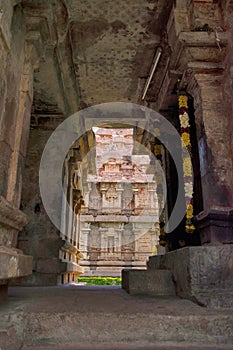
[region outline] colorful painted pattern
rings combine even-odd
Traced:
[[[185,229],[186,233],[191,234],[194,232],[195,228],[192,221],[193,217],[193,190],[192,167],[191,158],[189,155],[187,158],[187,153],[182,152],[183,156],[183,165],[184,183],[184,187],[186,207],[186,220]],[[191,156],[190,126],[188,111],[188,98],[185,93],[183,93],[178,95],[179,109],[180,130],[181,136],[181,143],[183,149],[187,148]]]

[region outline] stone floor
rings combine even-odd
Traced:
[[[18,287],[10,288],[8,301],[0,303],[0,350],[69,349],[100,349],[134,349],[138,350],[155,349],[161,350],[196,349],[208,350],[233,349],[233,309],[220,309],[214,310],[201,307],[187,300],[183,300],[176,297],[162,297],[130,296],[119,287],[97,287],[75,286],[66,286],[62,287]]]

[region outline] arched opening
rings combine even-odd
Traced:
[[[150,255],[165,252],[165,248],[159,245],[160,230],[159,225],[159,203],[156,177],[163,177],[163,171],[155,157],[154,150],[137,141],[137,135],[144,131],[123,123],[107,126],[94,127],[81,136],[72,146],[65,159],[63,169],[63,184],[67,202],[62,205],[62,230],[65,234],[64,238],[72,245],[76,247],[80,253],[78,262],[79,266],[76,271],[65,272],[62,277],[63,283],[77,280],[77,275],[90,276],[103,276],[120,277],[123,268],[138,269],[146,269],[146,263]],[[67,262],[67,255],[64,250],[62,258]],[[164,197],[160,187],[160,196]]]
[[[147,127],[120,123],[118,118],[118,123],[108,122],[101,123],[85,132],[75,141],[67,154],[63,168],[63,183],[65,195],[62,207],[62,236],[71,246],[67,255],[67,247],[62,250],[61,260],[69,262],[70,270],[62,274],[62,283],[74,281],[77,275],[83,273],[87,275],[119,275],[123,268],[136,269],[146,268],[146,259],[155,252],[162,253],[187,246],[200,245],[199,234],[197,229],[187,215],[186,211],[190,204],[186,203],[185,191],[186,181],[184,172],[184,162],[190,158],[194,159],[194,153],[187,152],[183,154],[180,135],[175,140],[168,130],[160,130],[158,121],[150,122],[150,128],[162,132],[165,141],[161,142],[159,134],[157,136]],[[173,230],[166,232],[165,227],[172,215],[177,203],[183,214]],[[193,151],[195,147],[195,124],[193,120],[191,127]],[[194,228],[191,234],[186,232],[187,220]],[[140,238],[140,233],[144,230],[150,232],[147,238]],[[193,178],[190,174],[188,188],[193,188]],[[76,247],[74,253],[76,257],[72,257],[72,246]],[[197,158],[196,173],[199,167]],[[201,210],[194,205],[196,211]],[[167,191],[166,200],[163,196]],[[145,246],[140,253],[140,247]],[[173,151],[168,148],[172,145]],[[192,165],[190,160],[190,172]],[[77,262],[75,268],[73,262]]]

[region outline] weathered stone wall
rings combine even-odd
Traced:
[[[24,256],[20,250],[16,249],[17,243],[18,231],[21,230],[27,221],[27,217],[19,209],[21,196],[22,182],[22,172],[24,167],[30,120],[30,115],[33,96],[32,86],[34,65],[32,57],[33,47],[27,40],[25,17],[21,6],[17,5],[18,1],[2,1],[0,4],[0,56],[1,60],[0,73],[0,204],[0,255],[1,259],[0,278],[0,285],[6,285],[15,277],[19,277],[27,275],[31,273],[32,265],[32,257]]]
[[[19,240],[19,247],[25,252],[32,255],[34,259],[33,271],[33,275],[23,280],[23,284],[28,285],[53,285],[75,281],[82,270],[77,262],[81,256],[77,246],[77,240],[73,231],[74,224],[76,219],[72,212],[65,211],[66,205],[62,207],[62,201],[56,198],[57,204],[60,208],[61,218],[61,233],[53,224],[45,211],[40,194],[39,181],[39,171],[41,158],[46,144],[50,136],[56,128],[64,119],[61,120],[61,115],[55,116],[44,112],[37,115],[33,109],[31,121],[31,126],[27,154],[26,167],[23,175],[22,208],[28,217],[28,223],[24,230],[20,233]],[[68,162],[67,165],[68,178],[64,181],[64,192],[66,192],[67,183],[71,194],[78,189],[72,187],[74,172],[77,166],[78,159],[80,158],[79,151],[79,146],[76,144],[75,152],[70,151],[67,157]],[[80,152],[83,152],[83,157],[88,152],[80,147]],[[52,170],[49,175],[53,179]],[[80,198],[73,197],[77,200]]]
[[[10,2],[3,2],[4,6],[3,10],[5,15],[1,24],[2,34],[0,37],[1,46],[0,89],[1,93],[0,108],[0,148],[1,150],[0,155],[1,159],[0,164],[0,194],[5,197],[9,197],[10,187],[15,184],[11,184],[12,176],[11,171],[15,171],[18,180],[14,187],[14,195],[9,198],[14,204],[19,205],[20,195],[20,169],[13,169],[13,161],[18,162],[14,155],[13,150],[18,153],[19,163],[22,164],[25,156],[23,144],[19,145],[19,140],[17,145],[19,149],[15,150],[15,144],[18,136],[21,135],[21,130],[17,128],[17,120],[20,104],[20,93],[23,89],[21,80],[24,69],[25,55],[25,24],[21,9],[19,7],[15,9],[13,15],[13,9]],[[30,105],[28,109],[30,113]],[[28,95],[28,98],[33,97]]]
[[[223,18],[222,23],[223,28],[227,31],[228,35],[228,44],[224,63],[223,86],[223,94],[224,112],[227,118],[228,122],[228,133],[230,137],[230,143],[231,151],[229,154],[229,158],[233,161],[233,139],[230,130],[233,130],[233,117],[232,119],[233,111],[233,101],[232,97],[233,93],[233,5],[231,1],[226,1],[224,7],[223,4],[222,14]],[[233,178],[231,175],[231,183],[230,187],[233,188]]]
[[[49,219],[45,211],[40,197],[39,180],[39,169],[41,157],[46,143],[53,130],[31,129],[28,146],[27,159],[23,179],[22,204],[22,208],[29,218],[29,222],[20,234],[19,241],[19,247],[25,251],[28,254],[32,255],[34,259],[33,271],[33,275],[24,279],[23,283],[30,285],[55,285],[60,282],[60,274],[65,271],[65,264],[59,260],[59,250],[64,243],[60,237],[60,233]]]
[[[1,1],[0,6],[1,11],[0,16],[0,52],[1,58],[0,79],[0,196],[5,197],[1,201],[0,224],[1,228],[1,217],[7,217],[9,227],[2,229],[0,237],[0,245],[14,246],[22,249],[24,253],[32,255],[34,259],[34,275],[24,281],[29,284],[58,284],[57,276],[66,269],[66,264],[59,261],[59,249],[62,243],[56,230],[44,212],[39,193],[39,163],[45,143],[52,131],[39,131],[35,130],[31,131],[29,146],[28,141],[33,98],[34,70],[38,65],[41,54],[39,44],[41,39],[40,26],[35,27],[35,19],[39,24],[40,16],[31,21],[22,6],[20,1]],[[32,266],[31,259],[25,273],[21,271],[20,276],[27,275]],[[28,218],[28,224],[18,238],[18,231],[23,228],[22,222],[26,223]],[[22,202],[21,207],[27,217],[16,210]],[[12,219],[9,211],[9,202],[12,206]],[[23,217],[18,220],[14,218],[16,214]],[[25,172],[24,167],[27,155],[27,162]],[[13,259],[16,253],[14,249],[12,253]],[[21,202],[22,185],[23,187],[23,197]],[[19,273],[14,275],[18,277]]]

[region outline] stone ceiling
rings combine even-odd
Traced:
[[[73,0],[29,1],[25,0],[24,10],[27,18],[28,30],[32,31],[39,26],[41,32],[43,52],[42,60],[35,74],[34,91],[34,109],[38,113],[67,115],[87,106],[104,102],[123,101],[140,102],[142,91],[152,63],[155,52],[161,41],[161,34],[169,12],[170,0]]]
[[[156,46],[160,43],[160,33],[159,16],[161,12],[161,8],[157,0],[136,0],[132,1],[118,0],[111,1],[107,0],[80,0],[82,1],[68,0],[71,21],[71,38],[73,46],[74,62],[77,69],[77,75],[80,86],[82,100],[88,105],[96,104],[101,102],[122,101],[126,101],[131,100],[136,102],[138,96],[141,92],[140,79],[147,76],[149,67],[154,55]]]

